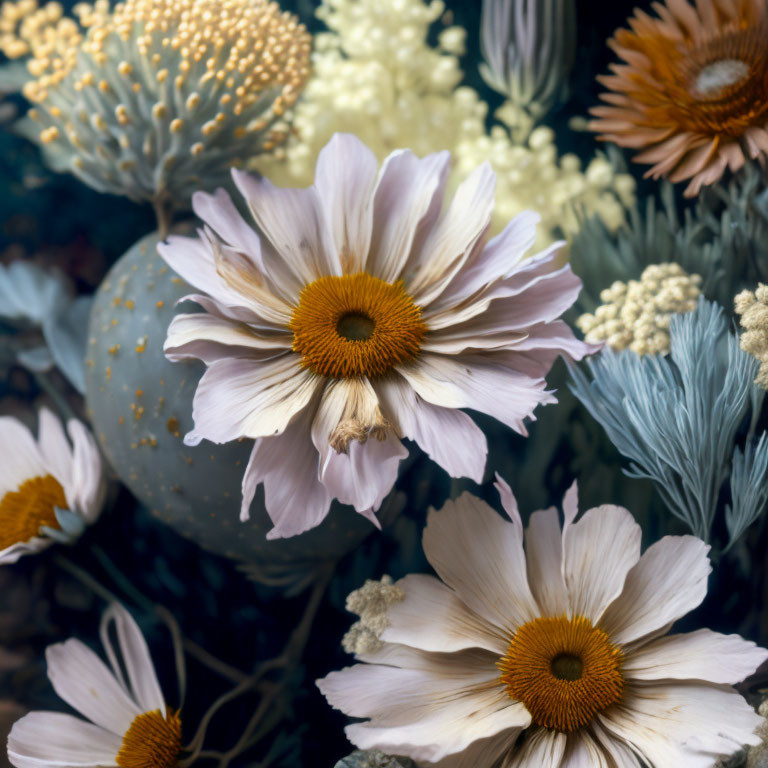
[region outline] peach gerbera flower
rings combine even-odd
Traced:
[[[652,165],[646,175],[655,178],[666,176],[673,182],[690,180],[685,195],[694,197],[702,187],[717,182],[727,168],[736,172],[748,158],[764,158],[768,152],[768,35],[768,6],[764,0],[696,0],[695,7],[686,0],[667,0],[653,5],[658,18],[637,10],[630,23],[631,30],[619,29],[609,44],[624,63],[611,66],[613,74],[598,80],[611,91],[600,96],[607,103],[590,110],[596,118],[590,125],[605,140],[641,151],[634,160]]]
[[[348,726],[346,735],[358,747],[409,756],[425,768],[573,768],[584,766],[623,768],[702,768],[713,765],[717,756],[760,741],[754,731],[763,720],[730,685],[745,679],[768,657],[768,652],[735,635],[723,635],[704,629],[685,634],[666,635],[671,625],[703,601],[710,569],[705,542],[693,536],[666,536],[641,554],[641,530],[628,510],[608,504],[588,511],[579,519],[575,485],[565,496],[563,529],[554,508],[534,513],[525,534],[512,491],[501,479],[497,485],[509,522],[469,493],[430,515],[423,537],[424,551],[439,577],[411,574],[393,585],[402,599],[386,605],[378,622],[380,643],[356,657],[364,663],[327,675],[318,685],[331,704],[351,716],[368,720]]]

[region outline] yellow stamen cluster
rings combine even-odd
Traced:
[[[643,272],[639,281],[617,282],[600,293],[603,304],[592,314],[584,314],[575,322],[590,343],[603,341],[616,350],[630,349],[639,355],[668,353],[670,348],[669,325],[672,314],[692,311],[696,308],[700,293],[701,276],[689,275],[676,263],[663,263],[647,267]]]
[[[79,22],[62,17],[60,6],[52,2],[40,9],[35,0],[3,3],[0,45],[7,56],[30,56],[27,66],[33,78],[25,86],[24,95],[36,105],[29,115],[40,124],[38,140],[47,147],[56,166],[70,170],[97,189],[140,199],[185,203],[192,189],[223,183],[231,167],[258,153],[272,151],[287,135],[286,111],[292,106],[309,74],[310,36],[297,19],[267,0],[125,0],[111,8],[106,0],[76,5],[74,12]]]
[[[19,543],[26,542],[38,536],[42,527],[47,527],[57,530],[61,528],[54,513],[56,508],[64,509],[68,506],[63,488],[51,474],[25,480],[16,491],[7,492],[0,500],[0,551]]]
[[[353,625],[343,638],[342,645],[346,653],[355,654],[374,652],[382,647],[381,634],[388,625],[387,612],[390,607],[404,599],[405,595],[402,589],[394,585],[391,577],[384,575],[380,581],[367,580],[363,586],[348,595],[345,609],[360,616],[360,620]]]
[[[744,331],[740,338],[741,348],[761,362],[755,382],[756,385],[764,389],[768,389],[768,285],[759,284],[755,291],[746,290],[737,295],[734,301],[736,314],[740,315],[740,323]]]
[[[621,672],[622,651],[610,642],[608,636],[584,617],[568,618],[564,616],[534,619],[520,627],[511,638],[507,654],[498,662],[502,682],[510,698],[523,703],[530,714],[535,725],[565,733],[571,732],[586,725],[598,714],[619,700],[623,691],[624,684]]]
[[[181,722],[177,712],[167,711],[165,716],[158,710],[141,714],[135,718],[123,738],[122,744],[115,761],[120,768],[173,768],[178,765],[178,760],[181,749]]]

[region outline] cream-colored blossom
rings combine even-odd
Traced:
[[[760,368],[754,384],[764,389],[768,389],[768,285],[759,284],[755,292],[746,290],[737,295],[734,301],[736,314],[740,315],[740,323],[744,331],[740,339],[742,349],[760,361]]]
[[[533,208],[543,217],[536,245],[541,248],[558,238],[557,229],[571,235],[578,229],[577,211],[600,215],[611,229],[622,224],[625,206],[634,198],[634,183],[629,175],[615,173],[609,162],[599,155],[583,168],[575,155],[558,156],[552,130],[541,126],[519,143],[513,140],[525,116],[508,104],[499,111],[490,132],[486,127],[488,106],[474,89],[460,85],[462,78],[459,59],[463,41],[462,28],[452,26],[442,32],[435,48],[426,41],[432,25],[440,19],[445,5],[439,0],[323,0],[316,14],[330,30],[315,36],[313,71],[302,98],[294,110],[292,135],[276,156],[255,158],[253,166],[282,187],[311,185],[318,153],[336,131],[352,132],[364,141],[381,160],[396,148],[408,147],[419,156],[448,148],[455,159],[448,189],[453,189],[481,163],[489,160],[497,176],[496,199],[491,232],[498,232],[516,213]]]
[[[700,292],[701,276],[689,275],[677,263],[663,263],[648,266],[643,272],[639,281],[615,282],[599,294],[603,304],[597,308],[594,314],[584,314],[576,320],[577,327],[585,334],[586,340],[594,343],[603,341],[616,350],[631,349],[639,355],[652,354],[668,354],[670,347],[669,324],[672,314],[692,311],[696,308]]]
[[[351,627],[342,640],[342,646],[347,653],[356,654],[377,651],[381,646],[380,635],[388,627],[387,612],[392,605],[404,599],[405,594],[400,587],[396,586],[390,576],[384,575],[381,580],[367,580],[363,586],[349,594],[346,603],[346,609],[361,618]]]

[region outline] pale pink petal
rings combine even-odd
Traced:
[[[436,763],[428,762],[423,763],[424,768],[485,768],[489,766],[495,766],[502,756],[512,752],[516,739],[523,730],[519,728],[507,730],[489,738],[476,740],[464,751],[451,755]]]
[[[353,134],[336,133],[319,154],[316,167],[315,186],[329,224],[336,250],[339,270],[346,274],[355,274],[364,270],[370,243],[373,218],[373,206],[372,201],[376,180],[378,163],[372,151]]]
[[[398,371],[424,400],[445,408],[467,408],[488,414],[523,435],[528,434],[523,421],[532,415],[537,405],[557,401],[547,389],[544,379],[533,379],[496,362],[491,355],[460,356],[455,358],[424,352],[414,363],[397,367]]]
[[[388,625],[381,634],[381,639],[386,642],[403,644],[426,651],[439,652],[452,652],[475,647],[486,649],[501,656],[507,651],[508,639],[499,628],[489,624],[465,605],[453,591],[433,576],[421,574],[412,574],[397,582],[397,586],[404,592],[405,598],[387,609]]]
[[[374,387],[380,398],[384,412],[399,427],[399,434],[414,441],[439,465],[453,477],[468,477],[480,483],[483,477],[487,452],[487,442],[484,434],[468,415],[458,410],[439,407],[423,400],[403,378],[391,376],[374,383]]]
[[[199,381],[193,402],[194,430],[185,436],[185,444],[197,445],[203,438],[219,444],[243,437],[254,438],[272,436],[282,432],[294,416],[308,404],[319,384],[317,377],[311,372],[301,367],[299,356],[293,353],[287,353],[273,359],[264,361],[234,358],[226,358],[213,362]]]
[[[731,754],[747,744],[756,745],[761,740],[754,732],[764,721],[739,694],[731,689],[692,683],[661,683],[655,684],[636,684],[625,689],[621,702],[597,716],[598,721],[609,734],[631,746],[645,761],[656,768],[711,768],[717,756]]]
[[[116,758],[122,742],[122,737],[111,733],[98,726],[64,713],[39,711],[27,714],[14,724],[8,737],[8,758],[10,763],[18,768],[44,768],[50,766],[67,766],[73,768],[97,768],[117,765]]]
[[[709,547],[698,538],[691,536],[667,536],[650,546],[627,575],[623,591],[603,614],[600,625],[615,643],[626,644],[645,636],[685,615],[699,605],[706,595],[708,578],[711,568],[707,555]]]
[[[392,282],[400,277],[414,251],[418,251],[419,244],[434,225],[441,208],[445,183],[450,164],[450,154],[446,152],[435,153],[419,159],[411,150],[397,150],[387,157],[380,172],[374,199],[373,234],[366,269],[371,274],[387,282]]]
[[[587,511],[579,521],[563,528],[563,563],[562,570],[569,597],[569,616],[586,616],[594,625],[598,622],[608,606],[621,594],[627,575],[640,558],[641,548],[641,530],[628,510],[612,505],[604,505]]]
[[[637,680],[688,679],[723,684],[734,684],[740,682],[756,671],[759,666],[768,659],[768,651],[736,635],[723,635],[707,629],[701,629],[691,633],[665,636],[649,642],[626,654],[621,670],[631,679]]]
[[[290,537],[304,532],[320,524],[330,510],[331,496],[318,478],[318,468],[319,456],[312,442],[310,433],[312,416],[311,408],[307,408],[279,436],[259,439],[255,443],[243,478],[241,514],[242,521],[248,519],[248,512],[258,485],[263,482],[266,509],[275,527],[266,536],[271,539]]]
[[[114,734],[122,736],[127,730],[135,717],[142,713],[141,709],[127,694],[101,659],[91,650],[78,640],[72,639],[65,642],[53,645],[46,649],[48,676],[58,696],[91,721]]]
[[[567,736],[563,733],[537,728],[526,733],[526,738],[520,747],[515,749],[513,753],[504,764],[504,768],[554,768],[558,767],[565,751]]]
[[[541,615],[554,617],[566,615],[569,607],[567,591],[562,571],[562,534],[558,514],[555,508],[532,513],[525,535],[528,580],[533,594],[540,608]]]
[[[423,547],[428,560],[443,581],[456,592],[457,596],[501,633],[505,630],[512,634],[520,625],[537,617],[538,609],[529,587],[526,575],[522,525],[507,521],[481,500],[465,492],[457,501],[448,501],[442,510],[430,512],[423,536]]]

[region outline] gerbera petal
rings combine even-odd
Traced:
[[[414,441],[439,465],[453,477],[469,477],[478,483],[482,482],[487,454],[487,442],[484,434],[469,416],[461,411],[437,406],[423,400],[403,378],[392,376],[374,383],[374,387],[381,400],[384,412],[399,428],[399,434]]]
[[[491,625],[467,607],[454,592],[433,576],[421,574],[412,574],[397,582],[397,586],[403,591],[405,598],[387,609],[388,626],[382,632],[381,639],[386,642],[403,644],[426,651],[437,652],[451,652],[477,647],[503,655],[507,649],[508,641],[498,627]]]
[[[423,547],[428,560],[441,578],[467,606],[501,631],[514,632],[516,628],[538,616],[538,610],[528,584],[523,549],[523,533],[520,525],[505,520],[486,504],[477,498],[465,493],[455,501],[448,501],[440,512],[431,511],[423,536]]]
[[[707,629],[701,629],[691,633],[666,636],[653,640],[626,654],[622,668],[628,678],[637,680],[688,679],[723,684],[734,684],[740,682],[756,671],[759,666],[768,658],[768,650],[761,648],[737,635],[723,635]]]
[[[531,515],[525,534],[525,542],[528,580],[542,615],[555,617],[567,614],[569,606],[568,595],[562,571],[562,534],[558,514],[554,507],[546,510],[538,511]]]
[[[535,766],[558,767],[564,754],[567,738],[566,734],[542,729],[532,729],[523,743],[509,758],[504,764],[504,768],[531,768]]]
[[[707,581],[711,568],[707,555],[709,547],[698,538],[691,536],[667,536],[649,547],[627,575],[623,591],[603,614],[600,624],[615,643],[624,644],[634,641],[682,617],[700,604],[706,595]]]
[[[94,723],[116,735],[122,736],[128,729],[134,718],[142,713],[141,709],[128,695],[105,664],[92,650],[75,638],[46,648],[46,658],[49,678],[57,694],[65,701]]]
[[[8,737],[8,756],[10,763],[18,768],[43,768],[47,766],[68,766],[72,768],[97,768],[117,765],[116,758],[121,745],[122,737],[68,714],[53,712],[34,712],[24,716],[14,724]]]
[[[287,353],[270,360],[262,361],[237,358],[225,358],[212,363],[200,380],[193,401],[194,430],[185,437],[187,445],[197,445],[203,438],[220,444],[243,437],[259,438],[279,434],[284,431],[293,417],[309,403],[318,385],[315,375],[300,366],[299,355]]]
[[[563,553],[562,572],[567,589],[571,616],[585,616],[595,625],[607,608],[622,592],[627,575],[640,558],[641,548],[641,530],[628,510],[613,505],[603,505],[586,512],[578,522],[565,526],[563,530]]]
[[[336,133],[319,154],[316,167],[315,186],[329,224],[335,245],[338,273],[355,274],[363,270],[369,249],[373,219],[372,199],[376,181],[378,163],[373,152],[353,134]]]
[[[696,768],[710,768],[718,755],[730,754],[747,744],[755,745],[761,742],[755,731],[764,721],[737,692],[719,687],[689,683],[661,683],[655,684],[638,684],[626,689],[621,703],[598,715],[598,720],[605,730],[616,738],[630,745],[648,763],[659,768],[674,768],[681,766]]]

